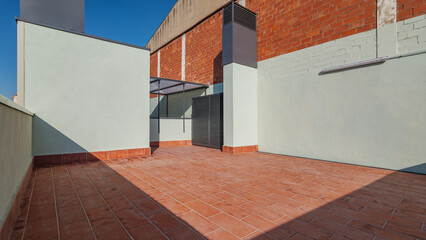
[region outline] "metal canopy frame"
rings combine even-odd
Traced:
[[[150,93],[153,94],[166,95],[178,93],[186,91],[194,90],[202,88],[207,88],[210,86],[206,84],[197,83],[193,82],[183,81],[171,79],[156,77],[150,77]]]
[[[183,124],[183,132],[185,132],[185,92],[200,89],[205,89],[209,87],[209,85],[198,83],[184,81],[169,79],[158,77],[150,77],[150,94],[157,94],[157,103],[158,109],[157,113],[158,121],[158,133],[160,133],[160,122],[161,118],[160,115],[161,111],[160,98],[161,95],[165,95],[167,98],[167,103],[166,107],[167,111],[167,118],[168,116],[168,95],[178,93],[182,93],[182,110],[183,118],[182,116]]]

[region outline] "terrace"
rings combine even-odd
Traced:
[[[426,135],[425,40],[426,15],[405,19],[387,19],[386,30],[380,29],[377,14],[395,16],[394,12],[378,11],[384,2],[397,9],[396,1],[371,2],[362,6],[372,14],[367,18],[352,9],[359,3],[335,4],[336,11],[329,11],[327,5],[296,1],[264,1],[257,7],[259,1],[178,1],[145,48],[88,34],[84,30],[84,0],[33,1],[20,0],[21,9],[17,24],[17,94],[12,101],[0,94],[0,239],[330,239],[399,239],[426,239]],[[299,10],[288,5],[293,2],[307,9],[325,9],[325,15]],[[335,27],[333,23],[311,18],[320,15],[344,25]],[[327,22],[325,32],[315,24]],[[347,21],[358,20],[352,29]],[[331,31],[328,24],[338,31],[326,37]],[[283,14],[288,8],[296,14]],[[174,34],[166,33],[172,27]],[[413,5],[425,6],[417,1]]]
[[[12,234],[12,239],[220,239],[416,239],[426,239],[426,176],[422,175],[322,161],[262,153],[230,154],[214,149],[191,146],[157,148],[151,157],[134,157],[100,161],[85,161],[69,164],[39,165],[34,168],[21,205],[21,211]]]

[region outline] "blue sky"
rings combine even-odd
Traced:
[[[149,40],[177,0],[85,0],[85,32],[94,35],[137,45],[144,46]],[[0,0],[0,94],[9,98],[16,93],[16,28],[15,17],[19,15],[19,0]]]

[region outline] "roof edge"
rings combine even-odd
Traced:
[[[97,36],[79,32],[70,30],[41,23],[24,19],[19,17],[15,17],[16,22],[20,21],[44,27],[49,28],[56,30],[65,32],[82,36],[99,40],[117,44],[140,49],[144,50],[151,51],[151,49],[144,47],[132,44],[122,42]]]

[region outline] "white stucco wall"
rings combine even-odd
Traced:
[[[3,226],[4,221],[12,205],[13,201],[30,166],[32,159],[31,149],[32,119],[32,114],[26,110],[11,101],[0,94],[0,194],[0,227]]]
[[[183,119],[160,119],[160,133],[158,133],[158,119],[151,119],[150,138],[150,142],[167,141],[173,141],[192,140],[191,130],[191,119],[185,119],[185,131],[183,126],[184,122]]]
[[[383,64],[370,66],[322,75],[318,74],[322,68],[374,58],[375,54],[374,30],[295,52],[259,62],[258,68],[259,78],[259,151],[312,158],[392,169],[426,173],[426,94],[425,68],[426,54],[390,60]],[[409,50],[422,50],[422,45],[417,43],[410,45],[402,37],[398,36],[399,53],[405,53]],[[420,39],[421,34],[415,38]],[[403,27],[399,27],[400,33]]]
[[[399,53],[404,53],[412,51],[417,51],[422,49],[426,49],[426,15],[422,15],[402,21],[397,23],[397,35],[398,47]]]
[[[24,65],[25,87],[25,107],[36,114],[34,119],[33,150],[33,155],[44,155],[64,153],[88,152],[149,147],[149,51],[124,45],[87,37],[27,23],[25,23],[24,39],[25,59]]]
[[[257,81],[257,69],[239,64],[235,63],[231,63],[224,66],[223,72],[224,76],[224,145],[232,147],[258,145],[258,137],[257,133],[258,127],[258,103],[257,98],[258,94],[257,89],[258,85]]]

